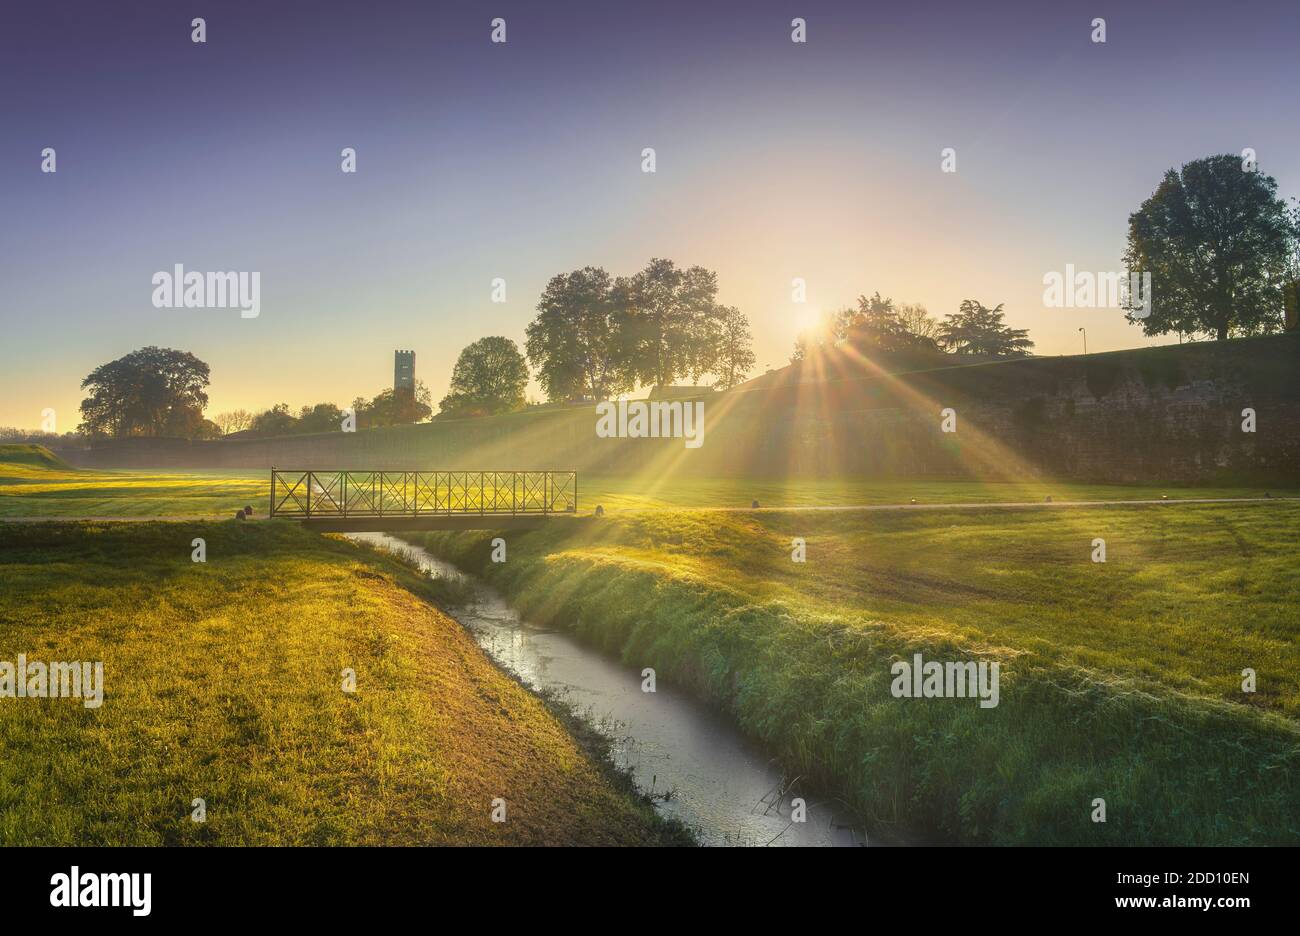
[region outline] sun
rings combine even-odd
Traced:
[[[820,306],[804,305],[799,306],[794,316],[795,329],[797,334],[814,331],[824,326],[824,313]]]

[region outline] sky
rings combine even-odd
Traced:
[[[1300,2],[910,2],[389,2],[174,0],[121,3],[7,0],[0,15],[0,426],[37,428],[49,407],[61,432],[76,428],[81,381],[94,367],[149,344],[191,351],[211,366],[208,413],[369,397],[391,385],[393,349],[414,349],[417,375],[441,398],[460,348],[490,334],[520,343],[548,278],[589,264],[630,275],[656,256],[717,271],[720,299],[749,315],[760,372],[786,364],[795,336],[816,315],[876,291],[943,316],[968,297],[1005,306],[1007,324],[1028,329],[1040,355],[1072,353],[1110,350],[1152,343],[1116,309],[1046,309],[1043,276],[1052,270],[1120,271],[1128,218],[1170,169],[1200,157],[1252,148],[1285,197],[1300,195]],[[255,319],[230,309],[155,308],[152,276],[179,263],[188,271],[259,271],[262,309]],[[356,149],[357,172],[341,172],[342,148]],[[807,42],[791,42],[792,18],[807,21]],[[792,279],[807,281],[807,303],[791,302]],[[206,19],[206,43],[191,42],[192,18]],[[490,41],[494,17],[506,20],[506,43]],[[55,148],[57,172],[40,171],[45,147]],[[656,172],[642,172],[642,148],[655,148]],[[956,172],[941,171],[943,148],[955,149]],[[495,277],[506,280],[506,302],[491,301]],[[1106,43],[1092,42],[1095,18],[1106,19]]]

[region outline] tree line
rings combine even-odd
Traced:
[[[417,380],[414,388],[392,388],[384,390],[372,399],[361,397],[354,399],[347,413],[333,402],[302,406],[295,415],[285,403],[277,404],[269,409],[255,414],[242,409],[220,414],[214,420],[223,435],[244,431],[256,436],[272,436],[319,433],[339,430],[347,417],[357,429],[375,428],[421,422],[433,413],[430,404],[431,394],[423,382]]]
[[[419,380],[414,388],[386,389],[371,399],[356,398],[347,412],[331,401],[301,407],[296,413],[284,402],[255,413],[240,409],[205,418],[210,367],[189,352],[147,346],[97,368],[81,384],[90,394],[81,402],[81,434],[91,437],[177,437],[206,440],[238,432],[261,437],[336,431],[349,420],[355,430],[414,423],[431,418],[459,418],[512,412],[525,408],[530,362],[549,402],[599,401],[647,385],[666,385],[683,378],[697,382],[711,375],[714,385],[728,389],[745,379],[755,364],[750,325],[738,308],[717,302],[717,274],[698,266],[679,268],[671,260],[653,259],[644,270],[630,276],[613,277],[601,268],[590,266],[551,278],[538,301],[536,318],[527,326],[526,357],[514,342],[502,336],[483,337],[462,350],[453,369],[448,392],[434,416],[429,389]]]
[[[588,267],[551,278],[538,302],[538,314],[527,330],[527,355],[549,400],[607,399],[641,386],[666,386],[683,377],[696,384],[706,376],[714,376],[716,385],[727,390],[745,378],[755,364],[749,322],[739,309],[717,302],[717,274],[697,265],[681,270],[670,260],[656,258],[635,275],[612,278],[603,268]]]
[[[511,340],[498,336],[481,339],[461,352],[453,372],[449,394],[440,403],[439,418],[452,418],[495,414],[523,409],[530,364],[549,402],[602,401],[643,386],[666,386],[684,378],[695,384],[710,376],[714,386],[727,390],[745,379],[756,363],[749,321],[738,308],[718,303],[718,275],[698,265],[680,269],[672,260],[655,258],[641,272],[615,278],[602,268],[589,266],[550,278],[539,300],[536,315],[526,330],[525,357]]]
[[[818,327],[801,333],[796,340],[791,362],[796,364],[810,355],[844,343],[871,353],[944,352],[966,356],[1007,357],[1027,356],[1034,345],[1025,329],[1014,329],[1005,324],[1002,303],[991,309],[974,299],[963,300],[957,313],[946,315],[943,321],[936,320],[922,305],[898,304],[876,291],[871,297],[860,295],[856,307],[846,307],[828,315]]]
[[[204,416],[210,379],[210,366],[189,352],[149,346],[95,368],[81,383],[90,394],[81,402],[80,436],[92,438],[123,438],[128,437],[214,439],[244,430],[259,437],[333,431],[339,430],[346,415],[353,417],[356,428],[370,428],[416,422],[428,418],[432,411],[427,388],[418,381],[415,388],[386,389],[372,399],[356,398],[348,415],[333,402],[304,406],[295,414],[284,402],[254,414],[242,409],[223,413],[210,420]]]

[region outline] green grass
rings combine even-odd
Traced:
[[[948,480],[786,479],[615,478],[603,476],[587,477],[579,474],[580,506],[585,513],[599,504],[609,510],[684,508],[748,509],[756,499],[762,507],[829,507],[907,504],[914,498],[918,504],[1042,503],[1049,495],[1056,501],[1158,500],[1165,495],[1172,500],[1203,498],[1247,498],[1273,496],[1300,496],[1300,489],[1291,488],[1080,484],[1075,483],[955,481]]]
[[[32,469],[55,469],[69,470],[73,468],[44,446],[33,444],[1,444],[0,449],[0,465],[26,466]]]
[[[566,628],[638,668],[648,666],[722,707],[787,766],[846,799],[875,825],[909,837],[961,842],[1084,844],[1300,844],[1300,571],[1300,503],[1131,505],[1021,510],[986,508],[921,511],[748,511],[752,499],[764,507],[981,503],[1258,497],[1264,489],[917,481],[626,479],[579,476],[583,512],[603,504],[609,516],[561,521],[533,533],[510,533],[509,563],[490,564],[489,533],[430,535],[427,546],[498,584],[529,618]],[[238,473],[93,472],[0,459],[0,516],[209,514],[223,517],[248,502],[263,515],[267,480]],[[158,541],[139,549],[118,547],[83,566],[79,553],[30,579],[21,595],[0,599],[0,623],[36,619],[43,639],[58,640],[65,609],[80,615],[83,633],[123,635],[147,668],[147,641],[174,640],[189,619],[184,593],[138,591]],[[220,574],[229,591],[206,593],[205,616],[231,620],[240,645],[284,615],[309,654],[308,617],[328,648],[378,624],[330,618],[330,607],[356,605],[337,569],[360,560],[337,544],[306,552],[297,540],[289,554],[245,555]],[[968,700],[902,700],[891,697],[889,664],[916,652],[936,660],[989,659],[1003,663],[1000,706],[983,710]],[[285,567],[307,572],[299,591],[263,608]],[[107,632],[96,628],[84,590],[99,588],[116,621]],[[329,840],[376,840],[399,833],[374,821]],[[226,525],[229,536],[289,537],[277,524]],[[231,785],[266,781],[257,761],[228,768]],[[210,672],[220,643],[183,656],[193,672]],[[312,840],[312,830],[285,812],[287,840]],[[212,573],[188,567],[188,537],[182,536],[179,577]],[[135,720],[145,734],[160,716],[143,702]],[[808,562],[790,562],[792,538],[807,540]],[[1107,799],[1108,822],[1090,822],[1094,797]],[[1241,692],[1241,670],[1257,671],[1258,692]],[[1107,540],[1107,563],[1091,562],[1094,537]],[[279,702],[289,723],[301,717],[300,700]],[[411,610],[404,605],[382,617],[394,629]],[[419,718],[398,706],[389,730]],[[223,840],[262,840],[243,825]],[[143,643],[131,632],[133,612],[147,624]],[[76,733],[52,733],[75,756]],[[410,678],[437,659],[412,660]],[[103,741],[120,758],[121,736]],[[493,742],[481,737],[481,757],[490,758]],[[257,594],[257,608],[230,598]],[[24,561],[50,563],[42,548]],[[63,718],[89,717],[69,707]]]
[[[319,844],[647,844],[681,840],[643,802],[629,798],[579,746],[541,702],[493,666],[461,627],[429,603],[439,587],[395,560],[349,542],[310,534],[288,524],[193,523],[0,525],[0,660],[103,660],[105,691],[102,707],[88,710],[78,699],[0,699],[0,845]],[[191,540],[206,539],[207,563],[191,561]],[[507,802],[507,822],[490,822],[492,799]],[[206,799],[207,821],[191,821],[192,800]],[[356,670],[357,692],[342,692],[343,669]]]
[[[72,468],[56,459],[54,463],[26,459],[6,449],[41,447],[37,446],[0,446],[0,518],[29,517],[177,517],[228,518],[243,506],[253,506],[258,515],[265,516],[268,508],[269,472],[262,474],[245,471],[206,471],[201,473],[160,471],[103,471]]]
[[[1294,611],[1300,604],[1300,503],[1128,506],[1026,511],[634,513],[560,523],[536,532],[510,534],[509,562],[489,562],[491,533],[426,536],[432,550],[489,578],[532,620],[567,628],[637,668],[648,666],[726,709],[794,773],[811,777],[848,800],[878,827],[955,842],[1083,844],[1300,844],[1300,623]],[[936,660],[987,659],[1002,663],[1001,704],[990,710],[963,699],[896,700],[890,693],[890,663],[917,652]],[[807,563],[791,562],[791,540],[807,539]],[[1094,797],[1107,800],[1107,823],[1089,820]],[[1258,693],[1241,692],[1241,670],[1257,671]],[[1092,539],[1106,539],[1107,563],[1091,562]]]
[[[1158,499],[1165,493],[1172,499],[1215,497],[1263,497],[1265,488],[1236,488],[1028,483],[1021,484],[971,481],[763,480],[676,478],[617,478],[579,475],[579,507],[586,513],[599,504],[609,510],[684,508],[748,508],[756,498],[762,507],[873,505],[908,503],[914,497],[920,504],[1017,502],[1040,503],[1049,495],[1058,500]],[[142,517],[227,518],[244,506],[253,506],[256,516],[264,517],[268,511],[269,473],[246,470],[201,472],[117,470],[99,471],[7,461],[0,445],[0,518],[66,517],[71,518]],[[1270,493],[1295,496],[1299,492],[1274,489]]]

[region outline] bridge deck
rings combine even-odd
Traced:
[[[301,526],[320,532],[386,532],[390,533],[444,531],[533,529],[555,521],[566,514],[509,515],[488,513],[481,515],[436,515],[402,516],[393,515],[362,517],[301,519]]]

